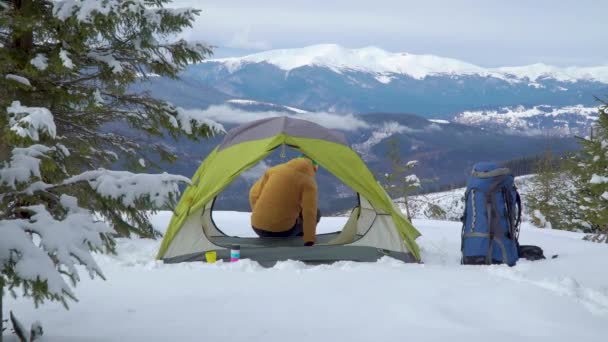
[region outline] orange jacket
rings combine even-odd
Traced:
[[[314,177],[315,171],[311,160],[304,158],[297,158],[268,169],[263,176],[250,188],[249,199],[252,210],[251,223],[255,228],[275,232],[286,231],[293,227],[300,213],[302,213],[303,221],[304,242],[315,242],[317,218],[317,185]]]

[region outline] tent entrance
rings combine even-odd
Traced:
[[[287,144],[282,144],[273,148],[261,159],[254,164],[240,171],[232,181],[221,188],[214,198],[214,211],[236,211],[247,212],[251,211],[249,199],[249,191],[255,182],[259,180],[267,169],[277,165],[282,164],[300,156],[304,153],[298,146]],[[320,167],[315,177],[318,187],[318,207],[324,217],[331,216],[337,213],[347,213],[358,204],[358,194],[337,175],[326,167],[327,163],[319,162]],[[240,231],[236,233],[226,226],[226,235],[240,235]],[[220,222],[217,226],[221,229],[225,227]],[[341,227],[336,227],[337,231]]]
[[[358,206],[352,209],[349,217],[345,224],[341,226],[337,226],[335,232],[319,234],[316,235],[316,245],[343,245],[352,243],[364,237],[376,222],[377,216],[389,216],[380,214],[372,207],[366,199],[357,194]],[[253,237],[231,236],[220,229],[213,218],[213,213],[217,197],[203,209],[201,226],[203,233],[211,243],[221,247],[228,248],[232,245],[244,246],[253,248],[260,247],[291,247],[302,246],[302,237],[279,238],[265,237]],[[247,226],[242,228],[253,231],[251,227]]]

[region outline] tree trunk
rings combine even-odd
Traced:
[[[33,33],[31,30],[24,32],[14,38],[14,47],[27,53],[33,48]],[[22,15],[26,14],[31,11],[32,7],[31,0],[13,0],[14,8],[19,11]]]
[[[404,198],[404,202],[406,211],[406,215],[407,217],[411,224],[412,218],[410,213],[409,204],[409,200],[407,194]]]
[[[11,147],[5,142],[4,142],[2,137],[0,137],[0,164],[5,161],[7,161],[10,159],[11,155]]]
[[[4,284],[2,280],[2,278],[0,278],[0,342],[2,342],[4,333],[3,332],[4,324],[3,319],[4,321],[3,314],[3,303],[4,287],[3,289]]]

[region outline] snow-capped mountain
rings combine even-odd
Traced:
[[[206,63],[221,63],[232,73],[236,72],[249,64],[268,63],[286,71],[304,67],[323,67],[339,73],[351,71],[357,71],[375,74],[378,81],[385,84],[390,83],[395,75],[404,75],[420,80],[430,76],[443,75],[492,77],[510,82],[518,83],[523,82],[533,84],[538,80],[547,79],[568,82],[575,82],[580,80],[595,81],[608,84],[608,66],[594,67],[573,67],[561,68],[540,63],[526,66],[491,68],[485,68],[454,59],[429,55],[416,55],[403,52],[399,53],[392,53],[373,46],[357,49],[349,49],[333,44],[321,44],[302,48],[273,50],[235,58],[212,59]]]
[[[495,110],[464,111],[455,116],[454,121],[463,124],[473,126],[497,129],[519,134],[532,135],[542,134],[547,135],[557,135],[561,136],[586,135],[598,118],[598,109],[595,107],[586,107],[581,105],[573,106],[556,107],[545,105],[541,105],[528,108],[524,106],[510,107],[506,107]]]
[[[336,45],[326,44],[297,49],[274,50],[241,57],[214,59],[190,66],[181,74],[180,84],[164,78],[154,78],[137,86],[158,97],[188,108],[204,108],[231,100],[246,100],[297,108],[310,112],[353,113],[387,112],[400,113],[413,113],[435,119],[450,119],[454,114],[474,110],[506,107],[547,105],[559,107],[581,105],[589,107],[598,106],[594,97],[608,93],[608,66],[561,68],[540,64],[518,67],[486,68],[458,60],[430,55],[417,55],[405,53],[391,53],[375,47],[348,49]]]

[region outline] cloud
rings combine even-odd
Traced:
[[[271,49],[271,44],[266,41],[258,41],[250,39],[250,30],[248,27],[244,30],[236,32],[224,45],[227,47],[237,49],[258,50],[266,50]]]
[[[375,127],[375,129],[367,140],[361,143],[353,145],[353,148],[364,155],[368,154],[372,147],[378,144],[388,138],[396,134],[410,133],[411,134],[416,133],[438,131],[443,130],[440,126],[434,123],[431,124],[421,129],[417,129],[402,125],[394,121],[387,121],[389,122],[384,122],[380,125]]]
[[[314,122],[329,129],[345,131],[354,131],[364,128],[369,128],[369,125],[364,121],[357,118],[351,114],[341,115],[329,113],[321,112],[314,113],[310,112],[298,114],[294,114],[278,111],[256,112],[249,112],[223,105],[212,106],[205,110],[197,109],[182,109],[191,117],[203,118],[227,124],[240,124],[271,117],[285,116],[302,119]]]
[[[425,53],[460,59],[485,67],[528,64],[539,62],[562,65],[595,65],[607,63],[608,45],[599,43],[605,40],[606,13],[608,9],[608,1],[588,0],[559,0],[514,1],[494,0],[479,1],[469,0],[430,0],[424,1],[376,0],[371,7],[369,0],[342,0],[326,1],[294,0],[230,0],[175,0],[167,5],[173,7],[194,7],[202,10],[190,34],[192,38],[205,40],[220,46],[233,39],[236,46],[243,42],[249,48],[252,39],[240,31],[249,26],[254,37],[271,43],[274,48],[290,48],[330,42],[353,48],[374,45],[393,52]]]
[[[258,180],[264,173],[269,167],[269,165],[264,161],[260,161],[259,163],[247,170],[243,172],[240,176],[242,177],[249,182],[253,182]]]
[[[336,129],[346,131],[355,131],[359,129],[365,128],[369,128],[369,126],[366,122],[361,120],[357,118],[351,114],[341,115],[323,112],[311,113],[313,112],[309,112],[291,116],[294,117],[303,119],[315,122],[327,128],[332,129]]]

